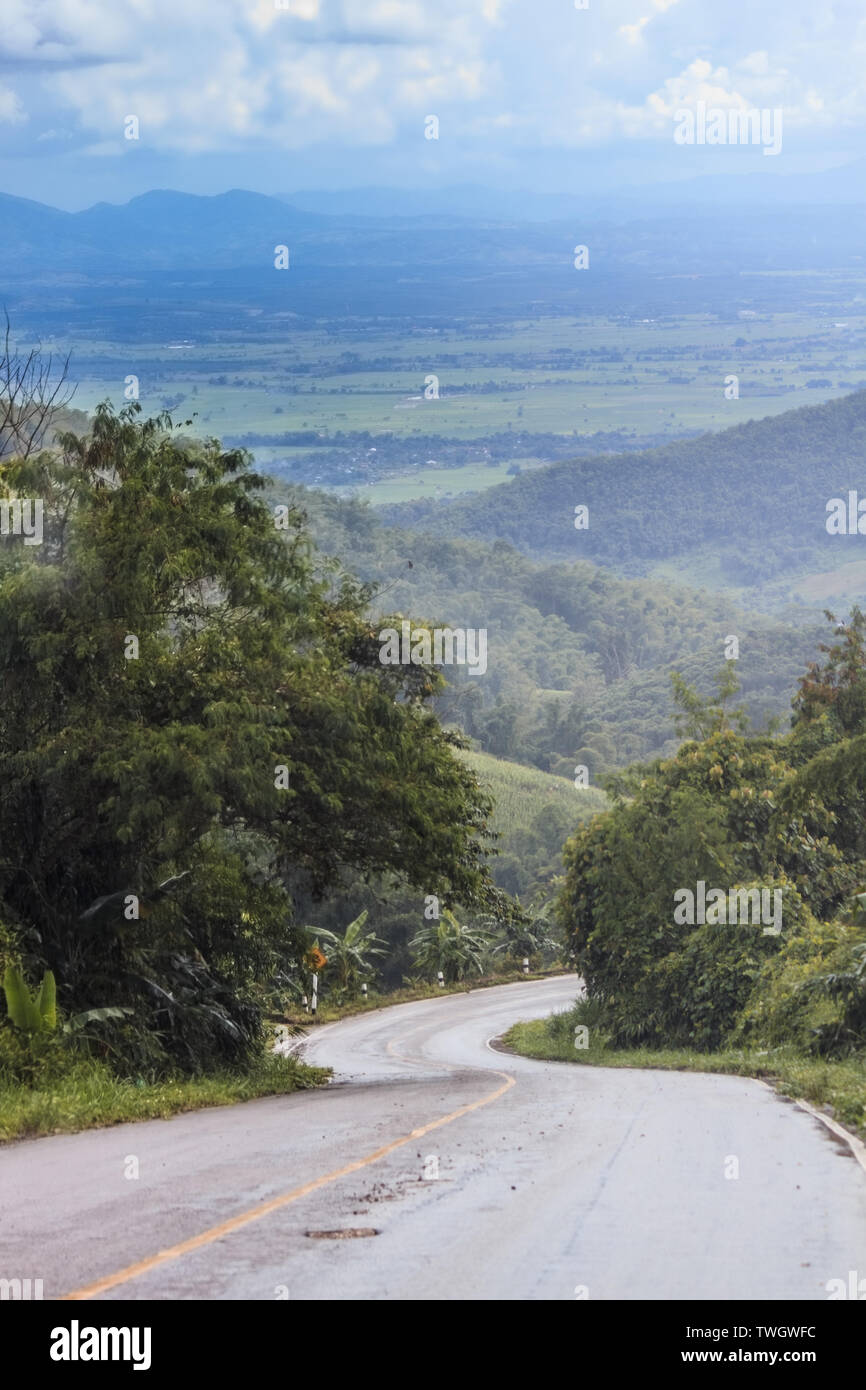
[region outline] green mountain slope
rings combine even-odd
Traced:
[[[364,503],[273,483],[272,501],[293,501],[305,510],[315,542],[326,555],[337,556],[373,589],[372,616],[401,614],[436,624],[488,629],[488,667],[483,676],[469,676],[464,668],[450,667],[448,691],[436,701],[440,717],[463,728],[483,751],[573,778],[576,764],[587,766],[593,784],[600,773],[638,758],[672,753],[678,742],[671,717],[670,672],[675,668],[707,695],[724,660],[726,638],[736,636],[740,646],[738,669],[746,704],[756,725],[762,728],[771,715],[788,715],[796,681],[827,632],[818,612],[804,627],[742,610],[723,597],[645,579],[627,580],[590,564],[537,564],[505,543],[424,535],[384,525],[377,513]]]
[[[646,575],[665,562],[699,584],[760,586],[815,569],[830,570],[863,557],[864,536],[827,534],[827,502],[856,490],[866,499],[866,392],[859,391],[843,398],[640,453],[598,456],[552,464],[485,491],[438,504],[421,501],[381,508],[385,522],[442,536],[506,541],[535,559],[590,560],[624,575]],[[575,506],[589,507],[588,529],[575,530]]]

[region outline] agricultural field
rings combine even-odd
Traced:
[[[471,767],[481,783],[495,798],[494,829],[504,836],[527,829],[537,814],[552,804],[563,809],[573,816],[574,826],[607,808],[608,799],[602,790],[591,786],[576,788],[570,780],[541,770],[495,757],[487,753],[466,751],[460,755]]]
[[[843,564],[832,570],[811,573],[794,586],[794,592],[800,595],[809,602],[822,602],[832,600],[862,600],[866,587],[866,561],[859,560]]]
[[[443,500],[466,492],[481,491],[497,483],[507,482],[517,469],[523,470],[542,466],[547,460],[539,458],[519,458],[508,461],[488,463],[484,465],[469,463],[462,467],[418,466],[409,473],[388,478],[381,481],[368,483],[363,490],[363,496],[375,505],[403,502],[421,497]],[[338,489],[343,496],[358,491],[352,488]]]
[[[147,343],[57,336],[50,345],[58,351],[72,350],[78,408],[90,410],[103,398],[121,405],[134,377],[145,412],[169,409],[177,420],[192,419],[192,431],[249,447],[261,469],[309,484],[365,494],[374,504],[453,495],[501,483],[511,472],[586,451],[622,451],[780,413],[796,405],[832,399],[866,383],[866,314],[840,318],[824,303],[814,314],[740,310],[739,317],[705,313],[646,320],[565,314],[506,322],[471,318],[417,326],[409,320],[300,322],[275,314],[230,311],[229,305],[198,335]],[[729,376],[737,376],[738,397],[724,391]]]

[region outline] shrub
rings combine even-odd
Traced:
[[[822,923],[804,908],[792,934],[785,934],[781,951],[764,965],[732,1031],[731,1041],[748,1046],[774,1047],[793,1044],[807,1050],[815,1050],[819,1030],[840,1022],[841,1014],[838,1005],[805,989],[809,982],[818,977],[837,953],[850,949],[850,930],[840,922]]]
[[[734,885],[734,890],[757,888],[782,892],[783,919],[781,936],[765,935],[761,924],[702,924],[692,929],[679,950],[673,952],[656,966],[654,984],[660,1003],[652,1039],[666,1046],[690,1046],[700,1050],[714,1050],[728,1042],[742,1012],[753,993],[758,979],[778,958],[788,931],[800,932],[803,920],[814,921],[790,880],[782,879]]]
[[[80,1058],[77,1050],[64,1035],[58,1032],[42,1032],[29,1035],[16,1028],[6,1019],[0,1022],[0,1086],[9,1085],[32,1088],[37,1085],[49,1084],[70,1073]]]

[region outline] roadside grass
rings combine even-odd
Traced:
[[[0,1083],[0,1143],[42,1135],[77,1132],[86,1129],[155,1118],[164,1118],[193,1109],[230,1104],[268,1095],[283,1094],[320,1085],[330,1077],[329,1069],[308,1066],[291,1057],[265,1055],[247,1071],[151,1082],[118,1078],[102,1060],[83,1060],[74,1063],[67,1073],[42,1086],[29,1087],[18,1084]]]
[[[330,1068],[310,1066],[292,1056],[266,1052],[250,1069],[156,1081],[118,1078],[104,1061],[96,1059],[70,1059],[67,1070],[32,1086],[0,1079],[0,1143],[52,1134],[67,1133],[149,1119],[169,1117],[187,1111],[230,1104],[317,1087],[329,1081]],[[339,1019],[403,1003],[520,981],[544,978],[567,971],[551,970],[524,974],[516,970],[447,986],[417,985],[386,994],[340,1003],[322,1002],[315,1018],[298,1010],[269,1023],[276,1037],[286,1023],[296,1035]]]
[[[732,1074],[762,1079],[786,1096],[806,1100],[827,1113],[866,1141],[866,1058],[854,1055],[840,1060],[825,1060],[806,1056],[792,1048],[776,1048],[765,1051],[730,1049],[712,1053],[695,1052],[688,1049],[612,1049],[603,1035],[590,1026],[585,1049],[576,1047],[575,1028],[581,1022],[579,1014],[572,1010],[539,1020],[515,1024],[501,1039],[503,1046],[524,1057],[614,1068],[638,1068]]]

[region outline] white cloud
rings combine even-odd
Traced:
[[[463,0],[439,0],[434,7],[421,0],[286,0],[286,8],[277,9],[273,0],[181,0],[132,0],[123,7],[91,0],[33,0],[30,23],[25,21],[22,0],[3,0],[13,7],[12,40],[24,58],[50,55],[52,69],[43,78],[56,102],[70,109],[82,130],[102,149],[116,139],[118,153],[123,150],[122,123],[128,113],[140,117],[142,147],[184,151],[236,149],[248,144],[289,147],[329,140],[350,144],[376,143],[423,119],[432,102],[476,102],[497,83],[497,68],[484,57],[484,41],[502,18],[503,0],[475,0],[474,14]],[[98,64],[83,82],[78,65],[88,59]],[[63,33],[63,42],[49,40],[50,33]]]
[[[0,85],[0,122],[7,124],[21,124],[27,121],[28,117],[17,94],[13,90]]]
[[[430,111],[444,119],[438,154],[447,153],[446,128],[508,150],[535,145],[568,146],[666,136],[672,111],[700,100],[718,106],[783,106],[786,120],[821,131],[866,124],[866,20],[844,7],[834,23],[812,0],[788,0],[784,7],[761,7],[752,0],[689,0],[604,0],[581,14],[566,0],[435,0],[286,0],[284,9],[267,0],[5,0],[0,52],[25,75],[0,87],[0,122],[21,126],[20,145],[39,139],[22,126],[29,108],[40,128],[71,129],[94,150],[123,152],[123,118],[136,113],[141,121],[141,148],[170,152],[294,149],[323,142],[348,148],[414,138]]]
[[[758,76],[764,75],[770,71],[769,57],[766,51],[761,50],[750,54],[740,60],[737,65],[740,69]]]
[[[618,30],[630,43],[638,43],[644,29],[650,22],[650,16],[644,16],[631,25],[621,25]]]

